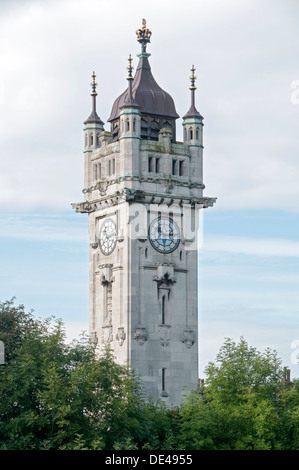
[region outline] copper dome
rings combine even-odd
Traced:
[[[154,115],[173,119],[177,119],[179,117],[176,111],[174,102],[171,96],[160,87],[155,80],[152,74],[150,65],[148,59],[148,54],[144,53],[140,55],[140,59],[132,85],[132,94],[133,98],[138,105],[140,109],[141,114]],[[119,117],[121,107],[124,105],[128,96],[129,91],[127,88],[115,101],[112,108],[111,114],[108,120],[109,122],[113,121]]]

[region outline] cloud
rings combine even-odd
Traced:
[[[107,121],[114,100],[126,87],[126,70],[128,53],[139,53],[134,31],[140,26],[142,17],[146,17],[153,34],[149,48],[154,76],[162,87],[171,93],[181,116],[188,110],[190,98],[188,88],[191,63],[195,63],[198,79],[197,104],[205,119],[204,137],[205,141],[204,164],[206,195],[217,196],[219,208],[279,208],[298,211],[299,189],[298,185],[297,132],[299,116],[299,105],[291,105],[291,81],[298,79],[295,48],[299,33],[294,18],[298,8],[293,2],[226,1],[201,1],[187,0],[183,12],[179,1],[151,2],[148,6],[132,0],[127,4],[118,0],[111,25],[111,5],[108,1],[84,0],[1,2],[0,39],[2,46],[0,58],[0,199],[2,207],[32,210],[45,206],[61,210],[67,204],[81,200],[83,183],[82,123],[90,111],[90,75],[95,68],[99,85],[98,110],[102,120]],[[177,125],[178,139],[181,139],[181,120]],[[165,28],[165,17],[170,23]]]
[[[88,239],[87,222],[86,218],[76,214],[72,215],[71,210],[69,214],[56,215],[30,214],[11,214],[5,213],[0,216],[0,237],[12,240],[14,239],[26,241],[51,242],[72,242],[72,250],[75,243],[80,244],[85,243],[87,247]]]
[[[240,236],[210,235],[207,234],[204,239],[202,251],[204,253],[208,253],[212,254],[223,253],[238,254],[251,256],[268,257],[286,257],[295,258],[299,257],[299,241],[286,239],[264,238],[252,238]]]

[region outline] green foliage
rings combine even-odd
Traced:
[[[215,362],[209,363],[205,371],[207,377],[206,384],[201,392],[197,391],[191,394],[182,405],[180,411],[180,425],[177,442],[183,449],[228,450],[266,450],[299,449],[299,423],[299,391],[297,382],[291,386],[284,381],[283,370],[275,352],[267,350],[263,353],[258,352],[255,348],[249,347],[246,341],[242,337],[238,345],[228,338],[217,355]]]
[[[12,359],[15,351],[25,335],[27,330],[35,323],[31,311],[30,313],[26,313],[23,305],[14,306],[14,298],[9,301],[0,302],[0,340],[5,344],[5,360],[6,362]]]
[[[205,371],[206,384],[187,396],[180,407],[171,410],[162,402],[145,401],[139,377],[128,368],[117,365],[109,348],[100,357],[90,345],[88,337],[83,335],[76,341],[66,345],[64,328],[62,322],[54,319],[38,320],[30,313],[25,313],[23,306],[16,307],[12,301],[0,303],[0,338],[6,345],[6,363],[0,366],[0,450],[52,449],[69,450],[170,450],[174,449],[233,450],[299,450],[299,380],[290,384],[285,381],[281,362],[276,353],[269,350],[262,353],[251,347],[241,338],[239,344],[227,339],[213,362],[209,363]]]
[[[235,403],[239,400],[242,400],[249,393],[258,393],[261,399],[267,397],[276,400],[281,381],[283,377],[283,369],[281,365],[281,360],[277,358],[277,354],[268,349],[263,353],[259,352],[256,348],[250,347],[245,340],[241,337],[239,345],[230,339],[226,339],[217,356],[215,362],[210,362],[206,368],[205,373],[207,377],[206,383],[209,387],[209,392],[214,400],[219,400],[224,403]]]
[[[52,319],[40,320],[34,319],[32,315],[25,314],[23,306],[14,308],[13,301],[5,304],[0,315],[0,323],[6,336],[1,336],[11,343],[9,360],[0,369],[0,449],[70,449],[157,448],[164,442],[170,429],[169,410],[161,404],[149,404],[144,401],[139,378],[127,368],[116,364],[111,351],[107,350],[99,357],[90,345],[87,337],[83,336],[69,345],[65,344],[65,334],[62,322]],[[8,317],[11,310],[14,321]],[[17,337],[17,343],[12,342]],[[13,323],[14,329],[9,328]]]

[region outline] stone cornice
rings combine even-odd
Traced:
[[[72,204],[72,208],[77,212],[84,213],[90,213],[127,202],[131,203],[154,204],[160,205],[163,204],[170,206],[175,203],[180,206],[187,205],[193,206],[198,205],[204,208],[212,207],[216,201],[216,198],[204,197],[184,197],[153,193],[145,191],[126,188],[124,188],[120,191],[117,191],[111,195],[90,201],[86,201]]]
[[[192,182],[182,179],[175,178],[171,177],[166,178],[164,177],[144,177],[137,175],[131,175],[127,174],[129,175],[124,175],[117,178],[106,180],[102,180],[89,187],[82,189],[83,194],[90,193],[95,190],[99,190],[102,195],[103,190],[104,188],[105,193],[109,185],[118,184],[124,181],[137,181],[140,183],[148,183],[161,184],[166,193],[170,193],[174,186],[186,187],[190,189],[205,189],[205,184],[198,182]]]

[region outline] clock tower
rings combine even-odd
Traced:
[[[198,278],[199,216],[204,208],[213,206],[216,199],[203,196],[202,154],[203,150],[202,132],[203,118],[195,106],[195,68],[191,68],[191,107],[182,119],[184,142],[176,142],[176,122],[179,117],[172,97],[159,86],[152,75],[147,47],[152,35],[144,19],[141,28],[137,30],[137,39],[141,46],[138,64],[134,78],[131,55],[128,64],[127,88],[114,102],[109,119],[110,131],[106,130],[96,110],[97,85],[94,72],[92,76],[92,113],[84,123],[84,153],[85,165],[84,202],[72,204],[77,212],[88,213],[90,249],[90,335],[99,350],[108,346],[112,349],[118,363],[132,366],[141,376],[147,396],[163,400],[169,405],[178,405],[186,391],[196,389],[198,378]]]

